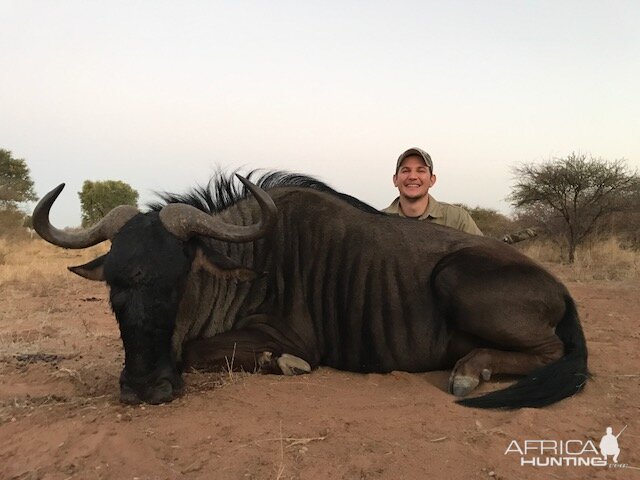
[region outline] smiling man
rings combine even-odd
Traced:
[[[438,201],[429,194],[429,189],[436,183],[436,177],[433,173],[433,163],[429,154],[420,148],[410,148],[401,154],[397,161],[395,173],[393,177],[394,186],[398,188],[399,196],[390,206],[383,210],[388,214],[429,221],[461,230],[472,234],[483,235],[469,214],[463,208]]]

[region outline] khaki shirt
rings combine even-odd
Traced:
[[[429,193],[428,195],[429,199],[427,209],[417,220],[427,220],[437,224],[447,226],[469,233],[477,235],[483,235],[468,212],[462,208],[457,206],[435,200]],[[391,205],[382,211],[391,215],[405,216],[400,208],[399,197],[393,201]]]

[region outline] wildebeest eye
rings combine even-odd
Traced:
[[[143,273],[141,269],[139,268],[132,272],[132,280],[135,281],[139,281],[142,279],[143,275]]]

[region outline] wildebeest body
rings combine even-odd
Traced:
[[[181,240],[161,230],[168,228],[160,205],[155,212],[133,216],[113,237],[112,250],[104,260],[105,278],[111,287],[113,305],[121,327],[126,357],[122,383],[126,391],[141,389],[133,398],[170,399],[172,395],[145,393],[140,385],[156,382],[169,389],[165,376],[177,391],[178,381],[166,372],[183,364],[204,368],[230,361],[242,368],[257,366],[285,373],[297,370],[271,359],[301,359],[312,368],[321,365],[358,372],[425,371],[454,367],[450,389],[461,396],[474,388],[482,377],[498,373],[528,374],[537,369],[536,381],[527,378],[486,403],[469,398],[465,403],[478,406],[541,406],[580,390],[586,376],[586,349],[573,303],[565,287],[550,274],[516,250],[497,240],[471,235],[434,224],[386,216],[351,198],[337,193],[317,183],[288,186],[286,176],[279,187],[262,182],[278,213],[272,228],[255,240],[238,243],[195,235]],[[230,196],[226,205],[216,205],[212,199],[200,194],[200,203],[191,198],[190,203],[230,224],[253,225],[265,214],[255,199]],[[565,387],[551,380],[554,366],[561,357],[566,359]],[[128,289],[120,286],[137,277],[159,277]],[[90,278],[97,266],[89,264],[73,270]],[[138,354],[131,345],[142,344],[152,353]],[[138,306],[142,320],[131,320],[131,309]],[[118,311],[118,295],[128,298]],[[169,203],[184,201],[179,197],[166,196]],[[571,334],[555,335],[557,325]],[[529,402],[533,390],[541,394]],[[149,334],[140,335],[140,328],[149,329]]]
[[[267,273],[250,282],[239,283],[234,279],[209,278],[207,301],[211,310],[201,309],[200,318],[194,318],[191,310],[177,318],[177,331],[187,329],[184,341],[240,327],[262,329],[277,337],[287,351],[301,356],[313,366],[321,364],[352,371],[371,372],[387,372],[393,370],[422,371],[443,368],[448,332],[442,317],[437,311],[431,276],[434,266],[448,253],[447,246],[450,235],[456,249],[475,239],[448,228],[377,215],[373,219],[356,209],[323,192],[281,190],[269,191],[280,213],[279,222],[268,238],[247,244],[231,244],[209,240],[212,248],[257,271]],[[224,212],[230,219],[243,217],[247,223],[254,221],[247,213],[260,214],[251,205],[241,204]],[[434,244],[433,230],[447,238],[440,245]],[[264,325],[265,318],[256,314],[269,316],[268,325]],[[201,277],[191,282],[202,284]],[[182,344],[182,339],[175,339],[174,344]],[[312,218],[307,214],[311,208],[314,213]]]

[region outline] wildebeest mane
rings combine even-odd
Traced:
[[[189,191],[183,194],[164,192],[158,192],[159,201],[149,203],[148,207],[154,211],[160,211],[165,204],[175,203],[182,203],[190,205],[209,214],[216,214],[226,209],[247,197],[249,193],[246,187],[235,180],[235,172],[227,173],[219,171],[214,174],[206,185],[198,185]],[[260,170],[253,170],[245,177],[264,190],[280,187],[288,187],[307,188],[327,193],[336,197],[358,209],[371,214],[383,214],[380,211],[352,196],[338,192],[323,182],[307,175],[282,171],[272,171],[260,174]]]

